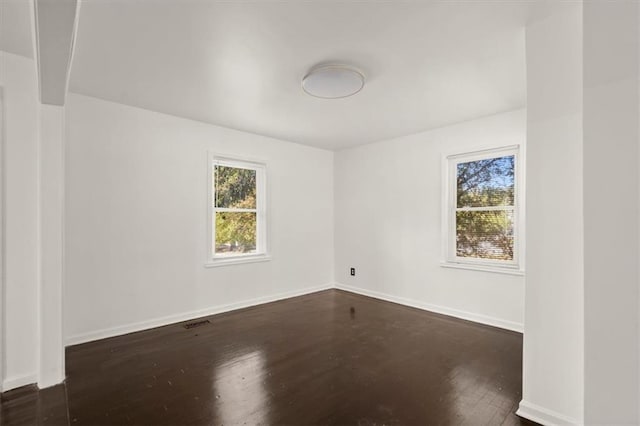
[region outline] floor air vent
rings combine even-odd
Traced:
[[[205,325],[210,323],[210,321],[208,320],[199,320],[201,321],[197,321],[186,323],[184,326],[185,329],[190,329]]]

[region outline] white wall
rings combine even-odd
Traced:
[[[638,2],[584,2],[584,145],[585,309],[585,424],[638,424],[638,371],[638,252],[638,190],[638,36]]]
[[[520,110],[480,119],[400,138],[335,152],[335,251],[336,281],[347,288],[400,301],[433,310],[517,330],[522,328],[524,299],[524,277],[494,273],[445,268],[441,266],[442,168],[442,155],[472,151],[493,146],[506,146],[525,142],[525,110]],[[349,267],[356,267],[356,277],[349,275]]]
[[[39,289],[39,333],[40,337],[38,386],[42,388],[54,385],[63,381],[65,377],[65,366],[63,328],[64,247],[64,179],[65,133],[64,106],[48,105],[41,104],[39,112],[40,135],[39,148],[39,214],[40,218],[39,265],[40,278]]]
[[[66,181],[66,257],[65,330],[68,342],[77,342],[155,325],[186,317],[190,313],[203,314],[222,307],[328,285],[333,281],[333,152],[326,151],[223,128],[70,93],[66,108],[67,130]],[[273,259],[269,262],[205,269],[207,246],[207,150],[267,161],[268,172],[269,245]]]
[[[580,2],[570,3],[563,3],[564,10],[528,26],[526,34],[527,64],[527,243],[526,259],[527,273],[524,343],[523,394],[519,414],[546,424],[581,423],[583,418],[584,372],[584,281],[582,124],[582,10]]]
[[[4,95],[4,161],[3,168],[5,191],[5,288],[5,360],[5,374],[2,389],[6,390],[36,381],[38,364],[38,166],[38,98],[36,68],[33,60],[0,51],[0,82]]]

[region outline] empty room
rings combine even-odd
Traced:
[[[640,4],[634,0],[381,0],[0,0],[0,425],[640,425],[640,149]]]

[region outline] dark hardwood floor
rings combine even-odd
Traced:
[[[68,424],[73,425],[275,425],[449,425],[502,425],[529,424],[514,414],[521,396],[522,338],[519,334],[335,290],[323,292],[209,317],[209,323],[187,330],[182,323],[67,348],[67,379],[65,384],[41,391],[34,388],[23,388],[3,394],[0,415],[2,425]]]

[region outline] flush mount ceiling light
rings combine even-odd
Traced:
[[[310,70],[308,74],[303,78],[302,83],[303,90],[308,94],[315,97],[329,99],[343,98],[356,94],[363,88],[365,79],[363,74],[354,68],[344,65],[323,65]]]

